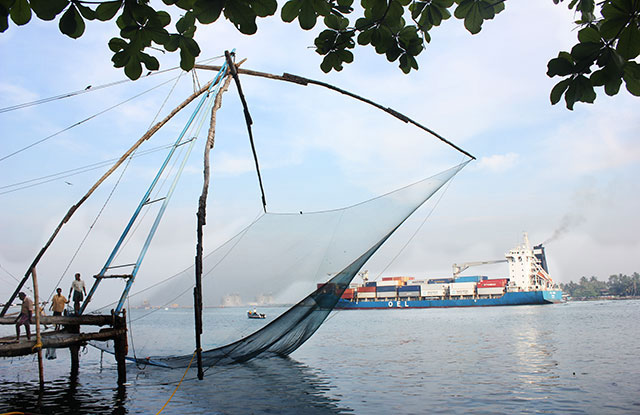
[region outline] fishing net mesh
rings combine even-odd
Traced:
[[[267,298],[271,301],[286,303],[307,293],[312,292],[255,332],[224,345],[202,352],[203,364],[209,366],[241,362],[260,356],[288,355],[306,341],[323,323],[355,276],[365,263],[403,222],[449,180],[465,166],[466,162],[441,173],[387,194],[346,208],[319,212],[287,214],[266,213],[205,258],[203,264],[203,301],[205,306],[220,306],[231,296]],[[146,296],[154,303],[187,303],[191,301],[194,273],[193,268],[189,268]],[[147,358],[140,361],[174,368],[187,367],[192,355]],[[203,336],[207,336],[208,329],[205,324]]]

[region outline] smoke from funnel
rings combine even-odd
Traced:
[[[569,232],[584,222],[585,222],[585,218],[582,214],[565,214],[562,218],[558,227],[554,231],[550,237],[544,241],[542,245],[545,245],[562,237]]]

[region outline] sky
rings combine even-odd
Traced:
[[[258,34],[244,37],[226,20],[198,29],[196,36],[202,50],[199,60],[220,65],[222,52],[235,48],[239,60],[246,58],[243,68],[279,74],[286,72],[327,82],[399,111],[444,136],[478,158],[459,173],[449,187],[413,216],[365,267],[374,274],[448,277],[453,263],[500,259],[528,233],[531,243],[545,243],[552,279],[565,283],[587,275],[607,279],[610,274],[640,272],[640,180],[639,100],[623,89],[615,98],[600,92],[594,105],[576,104],[574,111],[549,103],[549,92],[558,80],[546,77],[546,62],[576,42],[573,12],[551,2],[511,2],[499,16],[485,23],[479,35],[471,36],[458,19],[450,19],[431,33],[432,41],[418,58],[420,69],[407,75],[369,48],[357,47],[354,62],[337,73],[324,74],[312,45],[319,28],[306,32],[276,16],[258,21]],[[66,212],[107,168],[101,165],[92,170],[29,187],[17,183],[115,159],[146,131],[160,113],[161,117],[214,75],[208,71],[185,74],[175,70],[102,89],[96,87],[125,79],[123,71],[112,67],[107,41],[116,34],[112,23],[90,23],[84,36],[74,41],[58,32],[57,23],[34,20],[23,28],[12,25],[0,37],[0,109],[88,88],[92,92],[0,114],[0,159],[46,137],[45,141],[0,161],[0,296],[7,297]],[[431,136],[366,105],[320,88],[242,77],[243,88],[254,122],[254,133],[269,212],[291,212],[330,209],[354,204],[432,175],[465,160],[462,155]],[[98,272],[165,154],[156,150],[133,160],[110,198],[120,171],[107,181],[65,227],[37,270],[45,294],[62,285],[66,295],[74,272],[81,272],[87,281]],[[233,86],[225,95],[218,118],[205,246],[213,248],[236,233],[261,212],[260,196],[238,94]],[[168,276],[189,266],[193,260],[197,201],[202,185],[202,139],[198,142],[139,276]],[[173,142],[187,115],[182,114],[142,149],[152,150]],[[506,277],[505,264],[470,269],[467,273]],[[154,52],[164,70],[178,66],[179,55]],[[155,87],[155,89],[66,131],[69,126]],[[107,207],[92,228],[92,223],[108,199]],[[91,237],[78,249],[90,226]],[[143,236],[136,234],[133,243],[141,243]]]

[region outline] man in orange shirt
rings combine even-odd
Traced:
[[[62,295],[62,291],[61,287],[56,289],[57,294],[52,297],[52,302],[50,308],[53,312],[53,316],[62,316],[65,306],[69,301]],[[60,325],[56,324],[55,329],[58,330]]]

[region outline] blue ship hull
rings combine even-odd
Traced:
[[[343,299],[339,300],[335,308],[338,309],[379,309],[402,308],[432,308],[455,307],[494,306],[528,305],[558,303],[562,301],[562,290],[553,290],[551,291],[506,292],[503,296],[496,298],[456,299],[412,300],[407,298],[383,300],[355,300],[351,301]]]

